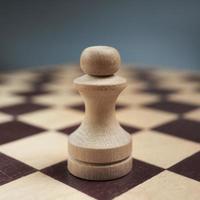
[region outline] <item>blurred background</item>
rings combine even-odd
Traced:
[[[95,45],[109,45],[118,48],[121,54],[124,63],[134,63],[140,65],[166,67],[186,69],[200,69],[200,1],[196,0],[153,0],[149,1],[141,0],[103,0],[99,1],[91,0],[73,0],[69,1],[65,0],[0,0],[0,69],[8,69],[30,67],[44,65],[67,63],[75,63],[79,62],[80,53],[85,47]]]

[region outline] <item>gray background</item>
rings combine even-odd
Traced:
[[[169,0],[165,1],[147,0],[101,0],[97,1],[93,0],[73,0],[69,1],[65,0],[36,0],[32,1],[28,0],[2,0],[0,4],[0,68],[13,68],[70,62],[78,62],[81,50],[87,46],[96,45],[110,45],[119,49],[124,63],[133,63],[153,65],[159,65],[169,67],[199,69],[200,65],[200,39],[200,1],[196,0]]]

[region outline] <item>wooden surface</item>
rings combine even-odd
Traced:
[[[93,46],[85,49],[84,50],[81,55],[80,62],[81,69],[82,69],[85,74],[87,74],[95,76],[105,76],[112,75],[116,72],[118,71],[121,59],[119,53],[115,48],[107,46]]]
[[[118,178],[123,176],[130,172],[132,168],[132,162],[131,158],[132,146],[131,135],[122,128],[116,118],[115,111],[115,107],[116,101],[119,95],[126,87],[126,79],[112,74],[118,70],[120,63],[120,57],[118,51],[111,47],[99,46],[86,48],[83,52],[81,58],[81,69],[88,74],[83,75],[75,79],[74,83],[77,89],[83,98],[85,106],[85,116],[79,128],[70,135],[68,147],[70,159],[68,159],[68,170],[74,175],[80,178],[91,180],[109,180]]]
[[[74,177],[67,171],[68,153],[68,140],[70,133],[77,129],[84,117],[84,105],[82,99],[73,86],[73,80],[82,74],[79,67],[74,65],[63,65],[53,69],[37,70],[25,70],[0,73],[0,194],[0,200],[21,199],[31,200],[68,199],[125,199],[172,200],[176,199],[189,200],[199,200],[200,188],[200,178],[199,174],[200,164],[200,91],[199,83],[200,77],[198,73],[165,69],[159,69],[143,70],[134,66],[124,66],[118,75],[126,77],[129,85],[118,98],[116,109],[117,118],[124,129],[131,134],[133,145],[132,157],[133,167],[128,175],[118,179],[109,181],[88,181]]]

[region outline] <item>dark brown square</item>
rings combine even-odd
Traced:
[[[197,108],[199,107],[194,105],[182,103],[169,101],[159,101],[161,102],[157,102],[145,105],[147,107],[156,109],[165,111],[174,113],[181,114],[188,112]]]
[[[196,82],[200,83],[200,75],[198,74],[195,75],[194,73],[193,75],[189,75],[185,77],[187,78],[184,78],[190,82]]]
[[[63,129],[57,130],[64,133],[68,135],[69,135],[74,131],[80,126],[80,123],[79,123],[77,124],[76,124],[72,126],[67,127]],[[135,128],[135,127],[124,124],[120,124],[123,129],[125,129],[128,133],[132,134],[140,130],[141,129]]]
[[[74,131],[80,126],[80,122],[79,124],[76,124],[72,126],[67,127],[63,129],[57,130],[64,133],[68,135],[69,135]]]
[[[24,103],[13,105],[0,108],[0,111],[5,113],[10,114],[14,116],[21,115],[19,114],[24,114],[30,112],[37,111],[39,110],[48,108],[48,106],[40,105],[41,104],[30,103],[26,102],[28,103]]]
[[[126,130],[128,133],[132,134],[141,130],[137,128],[126,124],[120,123],[122,124],[120,124],[122,128]]]
[[[54,80],[54,76],[50,73],[48,73],[44,74],[46,73],[43,74],[32,82],[34,85],[40,85],[52,82]]]
[[[145,89],[139,90],[139,92],[150,93],[151,94],[155,94],[163,96],[175,93],[178,91],[176,90],[171,89],[167,89],[156,87],[152,87],[154,86],[146,88]]]
[[[182,175],[196,180],[199,181],[200,181],[200,152],[197,152],[197,153],[181,161],[175,165],[169,168],[169,170]]]
[[[42,90],[43,86],[46,84],[54,82],[54,81],[56,78],[53,74],[53,72],[45,71],[47,72],[42,72],[42,74],[40,76],[33,80],[29,82],[33,87],[35,90]]]
[[[83,112],[85,111],[85,106],[82,102],[81,104],[77,104],[69,106],[71,109]],[[116,110],[120,110],[125,108],[128,106],[126,105],[117,103],[116,106]]]
[[[133,73],[133,78],[140,81],[143,81],[150,85],[155,85],[159,83],[160,79],[154,75],[151,71],[147,71],[146,69],[144,70],[140,70],[140,71],[138,70],[134,72]]]
[[[93,197],[100,200],[106,200],[111,199],[117,196],[138,185],[156,175],[162,171],[164,170],[160,168],[143,162],[138,160],[133,160],[133,168],[131,172],[127,175],[121,178],[109,181],[90,181],[77,178],[70,174],[67,169],[67,162],[65,161],[49,167],[42,170],[42,172],[49,176],[54,178],[72,187]]]
[[[6,83],[6,80],[2,77],[0,77],[0,85],[2,85]]]
[[[200,123],[196,121],[189,120],[183,119],[177,119],[177,120],[170,122],[154,128],[154,130],[171,135],[186,139],[191,140],[196,142],[200,142]]]
[[[36,171],[37,170],[17,160],[6,155],[2,153],[0,153],[0,185],[2,185],[9,182],[19,178],[26,175],[30,174]]]
[[[34,96],[48,94],[52,92],[45,90],[39,88],[41,87],[37,87],[36,89],[28,91],[22,92],[17,92],[14,94],[21,96],[23,96],[29,98]]]
[[[70,108],[74,110],[84,112],[85,110],[85,106],[82,102],[81,104],[77,104],[69,106],[69,108]]]
[[[22,138],[29,136],[45,131],[44,129],[27,124],[22,122],[16,121],[10,121],[12,122],[1,123],[0,126],[0,144],[2,144],[16,140]]]

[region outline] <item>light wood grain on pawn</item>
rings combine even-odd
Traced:
[[[131,157],[132,145],[130,135],[123,129],[121,127],[115,117],[115,103],[119,94],[126,86],[126,80],[120,76],[112,75],[119,69],[120,61],[120,56],[117,50],[111,47],[103,46],[96,46],[94,47],[89,47],[84,50],[81,56],[81,68],[86,74],[74,80],[75,86],[83,98],[85,105],[85,117],[80,127],[75,132],[70,135],[68,149],[69,153],[68,168],[72,174],[81,178],[92,180],[108,180],[117,178],[125,175],[132,169],[132,161]]]

